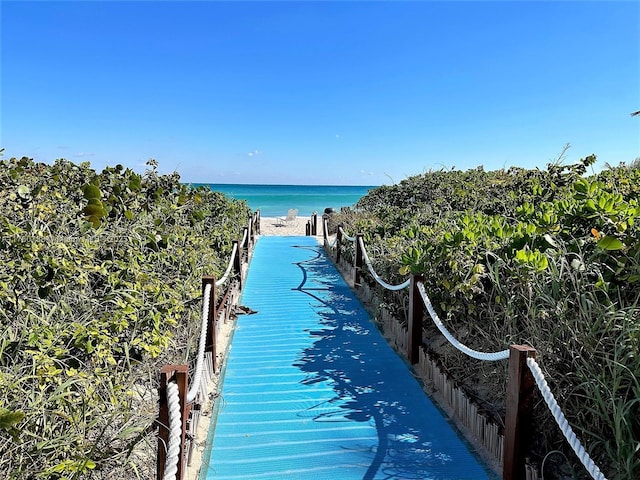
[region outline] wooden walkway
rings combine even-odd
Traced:
[[[495,477],[477,459],[426,395],[406,364],[389,346],[315,239],[311,237],[260,237],[256,245],[240,303],[258,313],[239,317],[233,337],[221,384],[221,397],[212,422],[200,480],[227,479],[341,479],[466,479],[481,480]]]

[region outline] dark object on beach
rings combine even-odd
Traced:
[[[331,215],[335,213],[335,209],[330,207],[328,207],[324,209],[324,212],[322,216],[323,220],[329,219]]]

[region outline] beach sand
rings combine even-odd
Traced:
[[[265,236],[306,236],[306,225],[311,219],[311,217],[298,217],[293,221],[291,221],[286,224],[279,222],[277,217],[261,217],[260,222],[260,235]],[[322,217],[318,215],[317,226],[317,237],[322,237]]]

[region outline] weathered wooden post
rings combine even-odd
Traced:
[[[184,365],[167,365],[162,368],[160,378],[159,401],[159,410],[158,423],[159,427],[158,436],[157,478],[163,478],[166,464],[167,451],[170,433],[169,428],[169,410],[167,394],[167,384],[174,380],[178,386],[180,405],[180,411],[182,426],[182,430],[180,444],[180,451],[177,468],[176,480],[181,480],[186,478],[184,460],[185,462],[185,443],[187,422],[189,410],[186,400],[188,388],[188,366]]]
[[[305,226],[305,234],[306,236],[310,236],[311,234],[311,221],[307,221],[306,225]]]
[[[533,395],[535,387],[535,382],[526,362],[528,357],[536,358],[536,350],[532,347],[521,345],[510,346],[509,371],[506,400],[506,413],[504,439],[503,480],[518,480],[526,478],[525,467],[525,457],[531,437],[531,426]]]
[[[341,254],[342,232],[342,225],[341,223],[338,227],[336,238],[336,264],[339,265]]]
[[[206,287],[209,283],[211,286],[211,291],[210,295],[209,308],[207,313],[208,317],[207,324],[207,329],[205,351],[209,351],[212,352],[212,360],[214,373],[216,369],[216,299],[215,276],[204,276],[202,279],[202,288],[203,296]]]
[[[246,239],[246,243],[243,243],[242,248],[242,254],[243,252],[242,258],[248,257],[248,253],[251,243],[250,237],[250,233],[248,227],[243,227],[243,238]]]
[[[254,219],[256,231],[257,234],[260,235],[260,221],[261,223],[260,216],[260,210],[257,210],[255,213]]]
[[[239,240],[233,240],[232,244],[236,246],[236,255],[233,260],[234,270],[238,277],[239,284],[239,288],[242,289],[243,282],[242,273],[242,248],[239,244]]]
[[[325,247],[326,248],[328,241],[328,234],[327,230],[328,226],[327,220],[323,214],[322,220],[323,234],[323,244]]]
[[[355,251],[354,274],[354,286],[358,286],[360,284],[360,280],[363,261],[362,243],[363,235],[362,233],[357,233],[355,243]]]
[[[412,274],[410,278],[409,306],[408,319],[407,357],[411,365],[419,363],[419,350],[422,343],[422,333],[423,319],[425,308],[424,302],[417,287],[418,283],[423,281],[424,277],[421,275],[416,275]]]
[[[255,223],[254,225],[255,218],[255,214],[252,214],[252,215],[249,220],[248,227],[248,235],[249,233],[248,241],[248,245],[251,246],[255,243]]]
[[[311,235],[316,236],[317,234],[317,212],[313,212],[312,216],[311,225]]]

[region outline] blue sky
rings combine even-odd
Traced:
[[[629,115],[640,108],[640,2],[532,1],[295,2],[39,1],[0,1],[1,42],[0,143],[6,157],[26,155],[47,163],[62,157],[76,162],[89,161],[97,169],[119,163],[144,172],[146,159],[156,158],[162,172],[178,171],[185,182],[372,185],[396,183],[408,176],[443,167],[499,169],[511,166],[542,167],[556,158],[568,143],[567,163],[595,152],[599,168],[640,158],[640,118]]]

